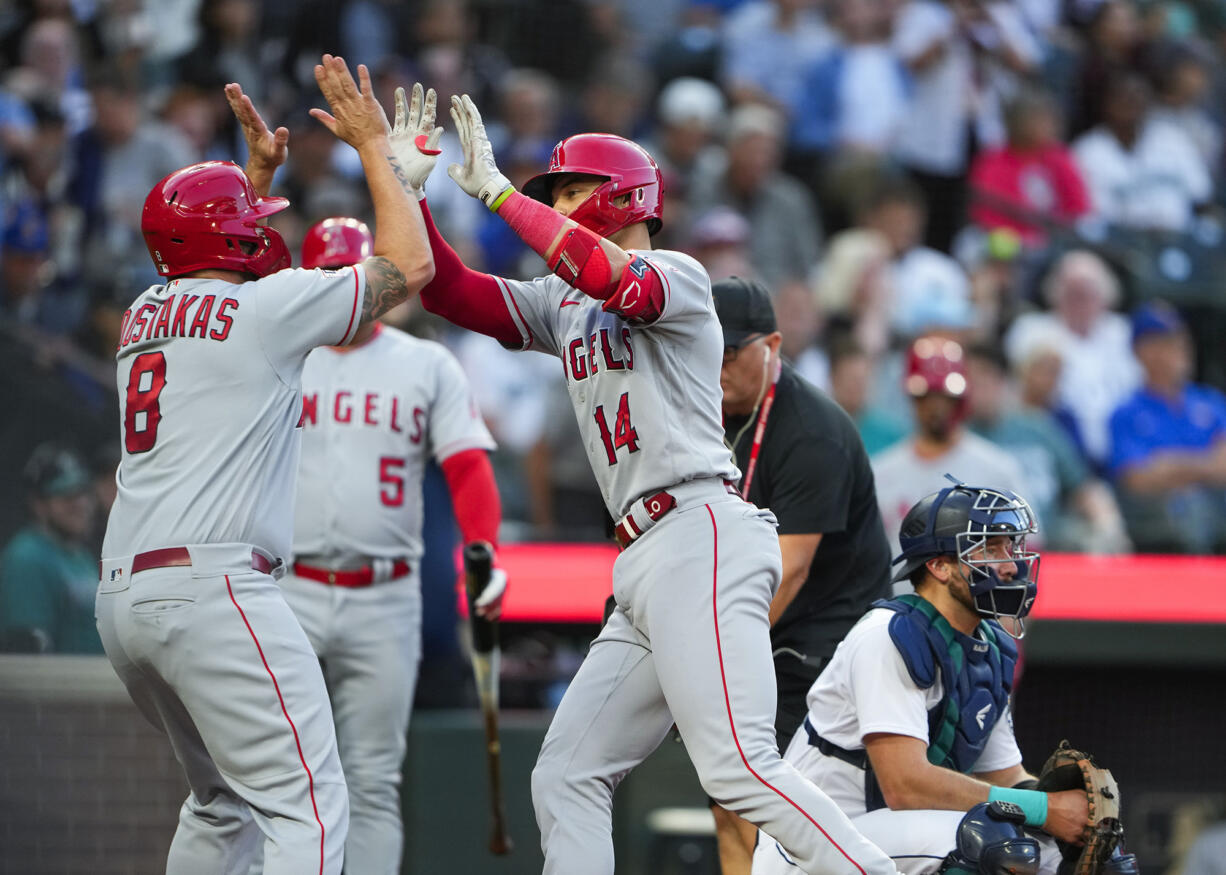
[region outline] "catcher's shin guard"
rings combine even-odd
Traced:
[[[1040,852],[1038,842],[1024,832],[1024,815],[1019,807],[1009,802],[994,801],[976,805],[970,809],[960,822],[956,837],[957,847],[944,860],[939,871],[945,875],[1034,875],[1038,872]]]
[[[1121,848],[1117,848],[1115,854],[1105,863],[1102,871],[1107,875],[1140,875],[1139,861],[1136,855],[1131,853],[1124,853]]]

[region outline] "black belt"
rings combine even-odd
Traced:
[[[887,807],[884,797],[868,756],[866,750],[851,751],[836,745],[818,734],[807,715],[803,724],[808,737],[809,744],[815,747],[825,756],[830,756],[864,771],[865,775],[864,785],[866,810],[870,812]]]
[[[808,716],[806,716],[803,725],[807,734],[810,745],[814,746],[824,755],[833,757],[860,769],[865,769],[867,765],[867,754],[865,750],[851,751],[836,745],[819,735],[813,726]]]

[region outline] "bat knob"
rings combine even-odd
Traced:
[[[513,843],[509,836],[503,835],[494,835],[491,839],[489,845],[489,849],[492,854],[501,856],[509,854],[513,848]]]

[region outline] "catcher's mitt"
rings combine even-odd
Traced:
[[[1036,789],[1045,792],[1083,789],[1088,797],[1089,822],[1083,834],[1084,844],[1081,848],[1065,842],[1057,842],[1063,859],[1058,870],[1058,875],[1095,875],[1113,870],[1104,866],[1123,838],[1123,829],[1120,820],[1120,796],[1118,786],[1110,771],[1097,765],[1090,754],[1072,748],[1067,740],[1063,739],[1044,765],[1039,775]]]

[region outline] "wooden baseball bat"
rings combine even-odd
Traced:
[[[492,568],[492,548],[483,542],[475,542],[466,546],[463,552],[466,588],[472,636],[472,658],[475,681],[484,719],[488,773],[490,788],[492,827],[489,849],[494,855],[506,855],[512,850],[513,844],[507,831],[502,792],[500,760],[501,756],[498,718],[499,670],[500,655],[497,622],[477,616],[475,601],[490,580]]]

